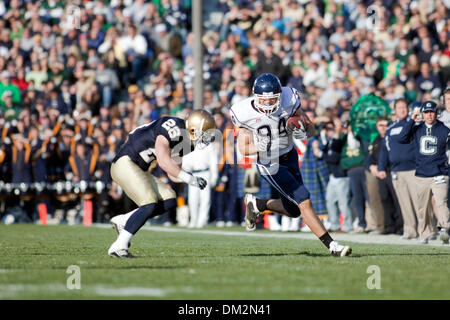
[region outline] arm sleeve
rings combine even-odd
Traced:
[[[301,107],[301,101],[300,96],[297,89],[290,87],[290,88],[292,91],[292,98],[293,108],[291,113],[290,116],[294,115],[297,110]]]
[[[414,132],[414,126],[415,122],[411,119],[409,120],[408,120],[402,131],[397,135],[398,142],[404,144],[411,142]]]
[[[230,117],[233,124],[235,126],[243,128],[250,130],[252,129],[247,125],[240,121],[237,117],[234,111],[233,112],[233,108],[231,108],[230,111]]]

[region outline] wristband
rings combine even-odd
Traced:
[[[181,169],[177,177],[180,180],[188,184],[191,184],[194,177],[189,173],[182,170]]]

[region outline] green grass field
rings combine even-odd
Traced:
[[[0,299],[222,299],[295,299],[450,299],[450,246],[431,246],[352,243],[353,255],[345,258],[331,257],[320,241],[303,239],[247,236],[243,228],[235,228],[230,230],[243,232],[233,236],[220,234],[206,234],[186,231],[180,232],[170,232],[142,230],[134,238],[130,251],[139,257],[135,259],[115,259],[107,256],[107,249],[116,236],[112,229],[94,227],[70,226],[0,225]],[[81,274],[81,290],[69,290],[66,286],[67,279],[72,275],[65,272],[70,265],[79,265]],[[381,289],[368,290],[366,283],[368,278],[367,268],[372,265],[379,266],[381,273]],[[255,231],[261,235],[272,234],[266,231]],[[178,231],[182,228],[166,228]]]

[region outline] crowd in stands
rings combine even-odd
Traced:
[[[13,215],[16,221],[38,221],[38,204],[46,204],[50,216],[60,222],[81,222],[84,201],[93,201],[94,222],[107,222],[111,216],[129,211],[134,205],[111,180],[109,168],[112,159],[129,132],[166,114],[183,118],[194,108],[194,69],[191,0],[32,1],[22,0],[0,1],[0,189],[2,205],[0,211],[3,222]],[[382,98],[395,110],[394,103],[400,99],[408,106],[431,100],[443,107],[442,95],[450,79],[450,21],[445,1],[411,0],[327,0],[284,0],[276,1],[218,0],[210,13],[202,39],[204,50],[204,107],[215,115],[217,127],[224,132],[224,143],[232,144],[233,136],[228,111],[232,104],[251,95],[253,81],[257,75],[267,72],[278,75],[283,85],[292,86],[301,92],[303,108],[316,125],[317,135],[299,147],[305,183],[310,190],[317,213],[324,217],[337,210],[327,227],[332,231],[353,232],[404,233],[397,198],[379,192],[379,173],[374,171],[369,145],[361,144],[360,157],[343,168],[324,156],[329,139],[343,132],[352,137],[348,123],[350,107],[363,95],[372,94]],[[213,186],[208,222],[219,226],[240,224],[243,220],[242,199],[245,192],[254,192],[269,198],[274,191],[252,171],[251,164],[236,165],[237,154],[228,148],[225,164],[218,167],[217,181]],[[272,215],[263,225],[273,229],[298,230],[302,222]],[[172,183],[161,173],[161,178],[172,184],[178,194],[180,208],[188,198],[186,187]],[[162,223],[177,223],[177,215],[173,213],[162,216]],[[393,211],[393,222],[387,227],[383,211]],[[342,185],[340,175],[351,179],[344,189],[330,186]],[[379,120],[386,126],[394,119]],[[388,210],[384,206],[387,200],[392,202]],[[336,195],[331,190],[346,193]]]

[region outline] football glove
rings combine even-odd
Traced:
[[[195,185],[193,184],[195,186],[201,189],[202,191],[207,185],[207,181],[204,179],[200,177],[195,177],[196,179]]]
[[[180,180],[188,184],[199,188],[202,190],[206,187],[207,183],[206,180],[200,177],[196,177],[189,173],[182,170],[181,170],[177,177]]]
[[[292,134],[293,138],[298,139],[302,141],[307,139],[307,133],[304,127],[303,123],[299,122],[300,128],[295,128],[293,129]]]

